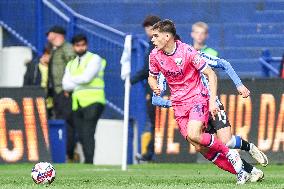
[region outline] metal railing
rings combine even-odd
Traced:
[[[260,63],[262,66],[262,76],[265,77],[279,77],[280,73],[279,69],[280,65],[280,64],[282,57],[272,57],[269,50],[265,50],[262,52],[262,56],[259,59]]]

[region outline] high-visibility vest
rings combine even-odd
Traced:
[[[95,103],[99,103],[104,104],[106,103],[104,89],[105,85],[103,77],[104,77],[104,70],[106,66],[106,60],[102,58],[101,67],[101,68],[99,72],[96,77],[93,78],[89,83],[83,84],[75,88],[72,94],[72,110],[74,111],[78,110],[79,106],[83,108]],[[91,53],[92,52],[87,52],[83,61],[79,64],[79,63],[76,58],[72,60],[67,64],[67,68],[73,77],[82,75],[84,72],[89,62],[94,58],[95,54]]]
[[[200,51],[213,56],[217,57],[218,56],[218,52],[215,50],[206,46],[204,46]]]

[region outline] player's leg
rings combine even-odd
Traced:
[[[258,169],[247,162],[243,159],[242,159],[245,171],[251,174],[250,182],[256,182],[262,180],[264,176],[263,172],[259,169]],[[222,128],[217,131],[218,134],[217,135],[218,138],[223,139],[222,141],[225,143],[226,143],[229,141],[224,139],[230,139],[228,138],[232,137],[230,127],[224,127],[226,128]]]
[[[207,99],[199,98],[198,101],[193,101],[188,110],[186,115],[188,119],[187,120],[184,130],[186,138],[189,142],[189,140],[196,143],[208,148],[216,151],[225,155],[227,155],[230,149],[212,135],[203,132],[207,126],[207,124],[209,117],[208,103]]]
[[[173,106],[176,120],[178,124],[180,131],[184,138],[188,140],[196,143],[205,147],[208,147],[210,150],[218,152],[226,157],[233,166],[235,170],[238,174],[238,178],[243,175],[247,177],[247,173],[243,169],[243,165],[239,155],[235,150],[229,150],[229,148],[216,138],[212,135],[203,132],[206,127],[209,115],[208,106],[208,101],[201,98],[198,98],[190,104],[185,105],[181,106]],[[242,184],[246,182],[241,182]]]
[[[191,120],[188,122],[187,131],[187,139],[208,148],[213,151],[220,153],[227,157],[230,162],[234,167],[236,172],[238,173],[242,171],[242,169],[243,165],[238,153],[237,153],[233,151],[229,151],[229,148],[220,141],[213,135],[206,133],[203,132],[203,128],[204,122],[201,121]]]
[[[217,116],[216,114],[215,120],[212,120],[211,123],[213,127],[217,132],[217,137],[225,144],[230,148],[233,149],[240,149],[249,152],[253,158],[263,166],[265,166],[268,164],[268,160],[266,155],[262,152],[252,143],[250,143],[239,136],[231,134],[231,126],[226,113],[222,104],[220,104],[220,113],[219,111]]]
[[[201,153],[204,157],[206,159],[214,164],[220,168],[233,174],[236,174],[236,172],[233,166],[232,165],[225,156],[215,151],[208,149],[210,148],[204,147],[194,142],[190,141],[191,144],[194,145],[195,148],[197,152]]]
[[[228,142],[226,144],[229,148],[240,149],[249,152],[250,155],[259,163],[263,166],[267,166],[268,164],[268,160],[267,156],[252,143],[249,142],[241,138],[241,136],[236,135],[232,135],[231,139],[226,141]],[[219,132],[222,133],[222,131]]]
[[[232,136],[231,131],[231,126],[227,117],[226,113],[223,108],[223,106],[220,106],[221,112],[219,112],[214,121],[211,117],[209,119],[208,128],[211,128],[211,132],[214,132],[214,130],[217,134],[217,136],[225,145],[226,143],[228,147],[232,148],[232,146],[228,145],[228,142],[235,138]],[[244,170],[249,173],[251,174],[250,177],[250,181],[255,182],[261,180],[264,176],[264,175],[262,171],[254,167],[243,159],[242,159],[244,166]],[[241,141],[241,137],[240,140],[238,143],[242,142]],[[208,129],[206,130],[209,131]]]
[[[237,174],[237,184],[245,184],[249,179],[249,175],[243,168],[243,164],[237,151],[235,150],[231,150],[224,144],[215,137],[212,135],[208,133],[202,133],[202,129],[204,122],[194,120],[190,120],[192,121],[189,121],[187,129],[188,129],[188,134],[187,139],[203,146],[209,148],[208,152],[217,153],[216,158],[218,155],[222,157],[223,155],[223,159],[222,161],[218,163],[219,167],[223,169],[224,168],[221,162],[225,162],[224,161],[226,158],[234,168],[234,169]],[[215,162],[215,158],[213,158],[212,161]]]
[[[210,115],[208,123],[208,128],[207,126],[206,132],[213,134],[213,133],[216,134],[217,138],[222,141],[223,144],[227,144],[231,139],[232,137],[231,130],[231,126],[225,112],[224,111],[221,105],[219,107],[221,111],[215,117],[215,119],[213,119],[211,115]],[[247,171],[245,172],[251,173],[251,172],[253,168],[254,167],[247,163],[244,163],[244,168]],[[228,146],[229,148],[233,149],[235,149],[230,147],[232,146]],[[242,161],[244,162],[244,160]]]

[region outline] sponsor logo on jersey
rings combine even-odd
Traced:
[[[177,66],[180,66],[182,63],[182,58],[175,58],[175,62]]]
[[[166,77],[176,77],[184,75],[183,71],[181,70],[183,69],[176,71],[172,71],[168,70],[165,74]]]

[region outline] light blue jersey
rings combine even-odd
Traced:
[[[200,52],[200,55],[210,67],[215,68],[220,68],[224,70],[229,76],[233,81],[236,86],[237,87],[242,85],[241,79],[239,77],[234,70],[229,62],[223,59],[221,59],[217,57],[206,54],[202,52]],[[201,78],[202,82],[204,85],[208,90],[210,95],[209,85],[207,77],[202,73],[201,74]],[[216,97],[216,101],[217,105],[222,105],[218,97]]]
[[[233,81],[237,88],[238,87],[242,85],[242,81],[241,80],[229,62],[223,59],[221,59],[217,57],[212,56],[201,52],[200,55],[206,62],[210,67],[215,68],[220,68],[225,71],[228,75]],[[206,77],[205,77],[203,73],[202,80],[204,82],[205,86],[208,86],[208,82]]]

